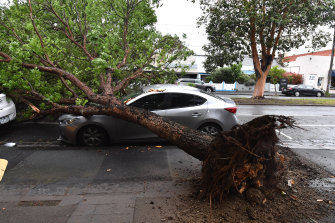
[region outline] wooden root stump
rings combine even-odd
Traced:
[[[201,196],[220,201],[222,201],[226,195],[233,193],[238,193],[243,194],[247,191],[247,198],[258,204],[263,204],[265,198],[257,188],[268,187],[274,187],[278,182],[279,178],[282,174],[283,160],[282,156],[277,152],[276,145],[279,140],[275,130],[288,127],[295,127],[294,122],[291,118],[283,116],[262,116],[251,121],[243,125],[238,126],[230,131],[219,133],[211,143],[207,158],[203,161],[202,176],[202,182],[203,188]]]

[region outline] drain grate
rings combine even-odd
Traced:
[[[18,206],[26,207],[37,206],[56,206],[62,201],[60,200],[33,200],[31,201],[20,201],[18,204]]]

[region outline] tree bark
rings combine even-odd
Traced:
[[[260,77],[256,82],[253,94],[253,98],[263,98],[264,96],[264,89],[267,75],[265,75],[264,73],[260,75]]]
[[[210,144],[214,138],[214,137],[202,132],[190,128],[169,120],[152,112],[142,109],[130,106],[127,105],[121,102],[113,96],[101,96],[95,101],[105,105],[104,107],[90,106],[60,106],[53,111],[86,116],[93,115],[108,115],[143,126],[162,138],[167,140],[181,149],[190,155],[202,161],[207,157],[208,149]]]
[[[262,61],[262,66],[261,64],[260,69],[255,70],[257,75],[255,76],[259,79],[256,80],[256,83],[253,94],[253,98],[264,98],[264,89],[267,77],[270,71],[272,64],[273,60],[273,56],[272,55],[268,55],[266,56],[265,57],[265,61]],[[255,64],[260,64],[257,58],[253,57],[254,66],[256,67],[260,67],[259,66],[255,66]]]

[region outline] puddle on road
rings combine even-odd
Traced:
[[[311,187],[326,191],[335,191],[335,178],[322,178],[324,179],[320,179],[312,180],[310,183],[310,187]]]

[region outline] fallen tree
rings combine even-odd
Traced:
[[[192,156],[204,162],[203,171],[204,192],[206,196],[222,199],[224,194],[234,191],[242,193],[249,187],[260,187],[273,183],[280,165],[274,147],[277,142],[276,129],[293,126],[293,121],[289,118],[278,116],[264,116],[214,137],[186,127],[143,109],[128,106],[118,98],[130,83],[134,85],[140,78],[162,78],[169,69],[169,65],[179,59],[185,58],[191,53],[177,37],[163,36],[153,29],[155,18],[153,7],[157,2],[129,0],[101,1],[100,5],[93,1],[37,1],[30,0],[26,2],[16,2],[12,5],[1,8],[0,19],[1,36],[0,69],[0,88],[17,100],[27,104],[28,108],[27,112],[31,118],[56,113],[66,113],[86,116],[100,114],[109,115],[141,125],[177,146]]]

